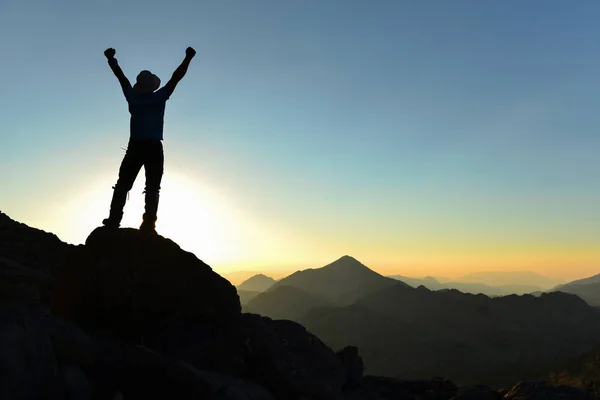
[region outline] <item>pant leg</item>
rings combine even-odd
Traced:
[[[145,212],[143,218],[145,223],[154,223],[157,218],[157,213],[159,198],[160,186],[163,174],[164,166],[164,156],[162,142],[160,141],[151,141],[147,143],[147,150],[145,154],[144,164],[146,181],[145,192]]]
[[[120,222],[123,215],[123,209],[127,198],[127,194],[131,189],[138,174],[143,164],[143,154],[138,144],[134,142],[130,142],[124,158],[119,169],[119,176],[116,184],[114,190],[110,208],[110,219],[116,222]]]

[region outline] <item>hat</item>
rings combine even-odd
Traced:
[[[143,70],[137,76],[135,85],[132,87],[135,91],[141,94],[151,93],[158,89],[160,86],[161,81],[158,77],[147,70]]]

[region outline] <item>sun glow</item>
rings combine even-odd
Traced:
[[[159,218],[157,222],[157,231],[162,235],[175,241],[184,249],[192,251],[209,263],[220,263],[230,261],[237,258],[241,243],[236,232],[236,223],[241,224],[234,210],[228,205],[227,201],[208,188],[197,184],[181,175],[170,174],[162,186],[159,208]],[[140,208],[143,208],[143,201],[140,201]]]
[[[234,263],[244,258],[250,250],[251,243],[243,238],[248,235],[248,224],[241,212],[222,196],[207,186],[175,171],[170,170],[165,173],[162,183],[158,214],[157,230],[160,235],[173,240],[183,249],[192,252],[209,264],[223,264]],[[107,217],[114,183],[103,178],[87,185],[71,198],[68,204],[56,205],[56,212],[49,224],[60,228],[54,230],[62,240],[73,243],[82,243],[92,230],[101,225],[102,219]],[[144,173],[142,169],[128,197],[121,226],[139,228],[144,210]]]

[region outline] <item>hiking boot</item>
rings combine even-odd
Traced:
[[[157,234],[155,226],[155,222],[148,221],[144,220],[146,221],[143,221],[139,228],[140,231],[144,233],[153,234]]]
[[[109,218],[104,219],[102,222],[105,227],[113,229],[118,229],[120,226],[120,221],[113,219]]]
[[[114,189],[110,207],[109,217],[103,220],[103,225],[109,228],[119,228],[123,215],[123,210],[127,197],[127,190],[114,186],[113,189]]]

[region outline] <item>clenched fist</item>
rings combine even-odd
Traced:
[[[196,51],[191,47],[188,47],[186,50],[186,56],[190,58],[192,58],[196,55]]]
[[[114,48],[109,48],[104,51],[104,55],[105,55],[108,60],[109,58],[109,60],[114,58],[116,52]]]

